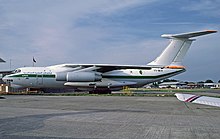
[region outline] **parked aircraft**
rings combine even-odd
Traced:
[[[204,30],[206,31],[201,31],[178,34],[165,34],[161,36],[165,38],[172,39],[170,43],[160,55],[153,61],[146,65],[127,65],[105,64],[64,64],[45,67],[25,67],[16,69],[13,74],[8,75],[3,78],[4,81],[11,84],[12,87],[21,88],[73,88],[81,90],[86,90],[92,93],[109,93],[114,90],[121,90],[124,86],[133,87],[141,87],[147,84],[165,79],[181,73],[185,71],[185,67],[182,65],[182,61],[191,44],[195,40],[190,38],[208,34],[218,32],[213,30]]]
[[[220,107],[220,98],[211,97],[203,96],[188,94],[184,94],[176,93],[175,95],[180,101],[189,102],[193,103],[206,105]]]

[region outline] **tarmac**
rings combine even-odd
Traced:
[[[193,139],[198,138],[205,139],[210,138],[214,139],[220,138],[220,108],[196,104],[186,103],[178,101],[175,97],[140,97],[118,96],[36,96],[18,95],[14,96],[6,95],[4,99],[0,99],[0,138],[3,139],[60,139],[58,138],[67,139],[73,138],[77,139],[141,139],[145,138],[150,139]]]

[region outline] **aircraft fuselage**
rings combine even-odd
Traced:
[[[120,90],[123,86],[140,87],[146,85],[146,84],[161,80],[176,75],[185,71],[185,69],[183,68],[173,69],[175,68],[152,68],[145,70],[147,69],[133,69],[115,70],[101,74],[101,79],[100,81],[96,81],[84,82],[86,81],[79,82],[57,81],[57,73],[60,73],[54,70],[47,67],[28,67],[26,68],[22,68],[16,69],[17,73],[12,74],[5,77],[4,76],[4,81],[10,83],[12,87],[23,88],[71,88],[69,87],[78,88],[95,89],[102,88],[106,88],[114,90],[116,88],[120,88]]]

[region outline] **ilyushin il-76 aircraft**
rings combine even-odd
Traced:
[[[202,31],[192,32],[177,34],[165,34],[160,37],[171,39],[171,41],[162,53],[153,61],[146,65],[127,65],[105,64],[63,64],[45,67],[24,67],[16,69],[13,73],[4,77],[3,80],[10,83],[12,87],[17,88],[34,88],[38,89],[49,88],[71,88],[88,91],[91,93],[109,93],[112,91],[121,90],[124,86],[131,87],[141,87],[147,84],[159,81],[176,75],[182,73],[187,69],[182,65],[182,61],[189,48],[191,44],[195,39],[191,39],[191,38],[212,33],[216,33],[218,31],[210,30],[206,30]]]

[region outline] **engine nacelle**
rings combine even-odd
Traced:
[[[55,77],[57,82],[58,81],[66,81],[67,79],[66,80],[67,72],[59,72],[55,74],[57,75]]]
[[[56,80],[59,81],[75,82],[89,82],[100,81],[102,78],[103,77],[99,74],[95,72],[69,72],[65,73],[57,73],[56,76]]]

